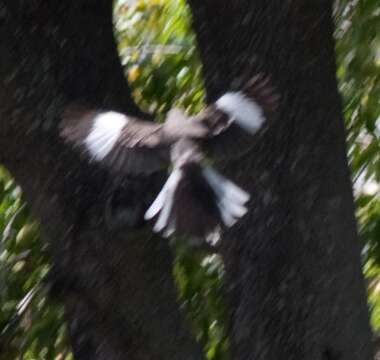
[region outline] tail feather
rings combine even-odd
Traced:
[[[222,199],[220,202],[221,207],[226,208],[227,208],[229,212],[232,216],[240,218],[241,217],[245,215],[247,211],[247,208],[243,205],[239,203],[235,203],[231,201],[225,200],[227,199]]]
[[[165,201],[158,216],[157,222],[155,224],[153,230],[156,232],[160,232],[164,230],[170,226],[171,222],[172,210],[173,206],[175,189],[178,182],[177,183],[173,183],[173,185],[168,187],[166,192],[164,196],[165,196]]]
[[[249,194],[227,179],[218,173],[210,167],[206,167],[203,171],[204,176],[210,184],[217,195],[218,207],[220,211],[224,224],[229,227],[235,224],[239,218],[245,215],[248,211],[245,204],[250,198]]]
[[[164,232],[163,231],[163,235],[166,239],[167,238],[174,234],[176,229],[175,226],[176,221],[176,217],[174,213],[171,219],[170,219]]]
[[[171,174],[163,187],[161,191],[155,200],[151,205],[145,214],[144,218],[147,220],[153,219],[163,208],[168,200],[173,196],[173,192],[181,178],[182,174],[180,170],[175,170]]]
[[[214,170],[210,167],[203,168],[203,174],[219,196],[222,198],[226,198],[232,200],[236,199],[236,201],[243,203],[247,202],[251,196],[248,193],[223,176]]]
[[[148,220],[154,219],[155,223],[153,229],[156,232],[161,232],[166,238],[175,232],[184,233],[192,236],[204,238],[215,230],[219,226],[231,227],[242,217],[248,212],[245,204],[249,199],[249,194],[227,179],[218,173],[210,167],[202,168],[200,164],[196,163],[188,163],[180,169],[175,169],[168,179],[160,193],[145,214],[145,219]]]

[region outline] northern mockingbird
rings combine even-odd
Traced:
[[[154,221],[153,231],[169,236],[176,232],[188,234],[197,237],[204,237],[213,232],[218,226],[231,227],[248,211],[246,205],[250,197],[248,193],[220,174],[204,161],[203,149],[214,158],[233,157],[247,151],[253,145],[252,136],[258,133],[273,116],[278,100],[268,79],[257,75],[241,91],[231,91],[226,93],[196,116],[187,118],[179,109],[171,109],[164,123],[149,122],[110,110],[71,107],[65,112],[61,125],[61,135],[65,141],[78,148],[92,161],[98,162],[120,176],[127,175],[148,175],[163,169],[171,169],[168,179],[160,192],[145,214],[145,219]]]

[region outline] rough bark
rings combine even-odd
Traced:
[[[357,237],[351,187],[345,151],[345,136],[336,81],[331,1],[323,0],[302,1],[258,0],[189,0],[193,15],[193,21],[199,44],[209,101],[232,87],[237,87],[251,75],[260,72],[270,75],[282,98],[278,121],[246,157],[227,166],[230,175],[253,194],[250,213],[240,225],[225,235],[222,247],[226,268],[226,284],[231,311],[231,347],[233,359],[358,360],[373,358],[365,293],[360,264],[360,248]]]
[[[0,2],[0,162],[7,166],[22,187],[26,198],[40,221],[54,258],[54,267],[51,275],[52,293],[64,303],[76,359],[106,360],[127,359],[202,359],[201,351],[194,342],[181,318],[176,301],[176,293],[172,278],[172,258],[167,242],[152,237],[139,230],[124,227],[115,230],[104,221],[107,201],[112,192],[125,211],[140,215],[156,191],[155,184],[160,184],[162,179],[130,179],[119,185],[103,171],[80,160],[77,155],[63,145],[57,136],[57,123],[65,106],[74,101],[115,108],[136,115],[140,112],[131,99],[118,57],[112,31],[112,0],[47,1],[43,0],[11,0]],[[117,193],[128,194],[119,199]]]

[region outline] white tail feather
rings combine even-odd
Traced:
[[[218,207],[221,213],[222,218],[225,225],[229,227],[233,226],[238,220],[246,214],[248,210],[246,207],[236,203],[230,202],[232,201],[227,202],[226,199],[222,199],[218,201]]]
[[[231,227],[236,223],[238,219],[234,217],[223,207],[219,204],[218,205],[223,222],[227,227]]]
[[[221,204],[221,205],[229,211],[234,217],[238,217],[239,218],[243,216],[248,212],[247,207],[239,203],[235,203],[225,198],[224,198],[220,200]]]
[[[249,194],[227,179],[218,173],[210,167],[203,168],[203,174],[208,182],[215,192],[217,196],[217,204],[224,224],[228,227],[233,226],[237,221],[240,218],[246,214],[248,210],[244,204],[249,200],[250,196]]]
[[[206,167],[202,170],[204,175],[219,196],[223,198],[225,197],[231,200],[235,200],[240,203],[244,204],[250,199],[250,195],[245,191],[223,176],[221,175],[210,167]]]
[[[175,188],[180,180],[182,176],[182,170],[174,170],[171,174],[160,192],[155,200],[146,212],[144,216],[144,220],[149,220],[156,216],[163,207],[167,200],[168,193],[173,192]]]
[[[170,215],[173,204],[173,195],[174,191],[168,191],[165,196],[166,200],[157,220],[157,221],[154,226],[153,229],[155,232],[159,232],[163,230],[167,225],[170,220]]]
[[[175,231],[175,227],[176,219],[174,214],[171,219],[170,217],[170,223],[169,221],[168,225],[163,234],[163,237],[167,238],[171,236]]]
[[[181,173],[180,170],[175,170],[168,179],[167,183],[169,184],[166,189],[164,196],[163,206],[153,229],[155,232],[159,232],[165,229],[171,221],[170,217],[172,208],[173,207],[174,197],[175,190],[179,181],[181,177]],[[170,179],[170,184],[169,182]]]
[[[210,167],[202,168],[202,174],[215,193],[217,204],[221,218],[226,227],[232,227],[239,219],[246,214],[248,210],[245,204],[250,198],[249,194],[227,179],[218,173]],[[144,217],[147,221],[158,215],[158,217],[153,228],[154,232],[163,232],[163,237],[168,237],[174,233],[176,224],[175,214],[172,213],[175,191],[184,174],[183,170],[179,169],[175,169],[171,174],[155,200],[146,212]]]
[[[182,171],[176,168],[169,177],[162,190],[155,201],[148,210],[145,215],[145,218],[148,219],[153,217],[160,211],[158,218],[153,228],[153,231],[160,232],[166,228],[167,228],[164,234],[165,238],[169,236],[174,232],[174,228],[175,220],[170,218],[172,210],[174,199],[174,194],[177,186],[182,176]]]

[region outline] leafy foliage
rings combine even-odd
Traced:
[[[349,158],[354,184],[360,238],[364,246],[363,255],[364,267],[366,275],[369,279],[369,299],[371,307],[372,324],[375,331],[380,331],[380,288],[372,285],[380,280],[380,148],[380,11],[378,1],[369,0],[337,1],[336,13],[337,25],[336,35],[337,39],[338,77],[340,84],[340,90],[343,95],[349,154]]]
[[[20,188],[16,185],[5,170],[0,169],[0,232],[1,236],[0,249],[0,302],[1,306],[0,317],[0,360],[25,359],[70,359],[69,355],[61,307],[48,301],[46,290],[43,285],[43,280],[49,268],[46,253],[46,248],[40,237],[39,225],[32,220],[26,205],[22,200]]]
[[[199,110],[202,104],[204,93],[201,78],[201,70],[196,51],[195,37],[190,30],[189,17],[189,11],[183,0],[175,1],[149,0],[140,0],[135,2],[133,6],[129,6],[122,0],[116,6],[115,27],[121,57],[135,99],[144,110],[160,115],[165,113],[174,106],[178,106],[192,112]]]
[[[349,158],[355,184],[355,195],[360,238],[364,245],[363,256],[364,269],[368,280],[369,299],[372,312],[372,324],[375,331],[380,331],[380,137],[380,13],[377,0],[338,0],[335,8],[339,84],[344,102],[344,111],[347,127]],[[27,207],[21,197],[21,191],[4,169],[0,171],[0,360],[25,359],[43,359],[68,360],[72,357],[68,349],[66,332],[61,307],[48,301],[43,279],[49,268],[45,245],[41,238],[38,226],[31,218]],[[155,113],[159,119],[173,106],[183,107],[190,113],[198,111],[202,105],[204,97],[200,66],[196,51],[195,37],[190,30],[188,9],[183,0],[139,0],[132,2],[119,0],[115,5],[115,31],[122,61],[136,100],[144,110]],[[228,340],[224,331],[226,318],[222,296],[223,278],[223,266],[218,256],[208,256],[198,251],[187,251],[182,242],[175,244],[177,256],[174,272],[177,281],[181,306],[192,322],[195,336],[204,346],[208,359],[226,359],[228,350]]]

